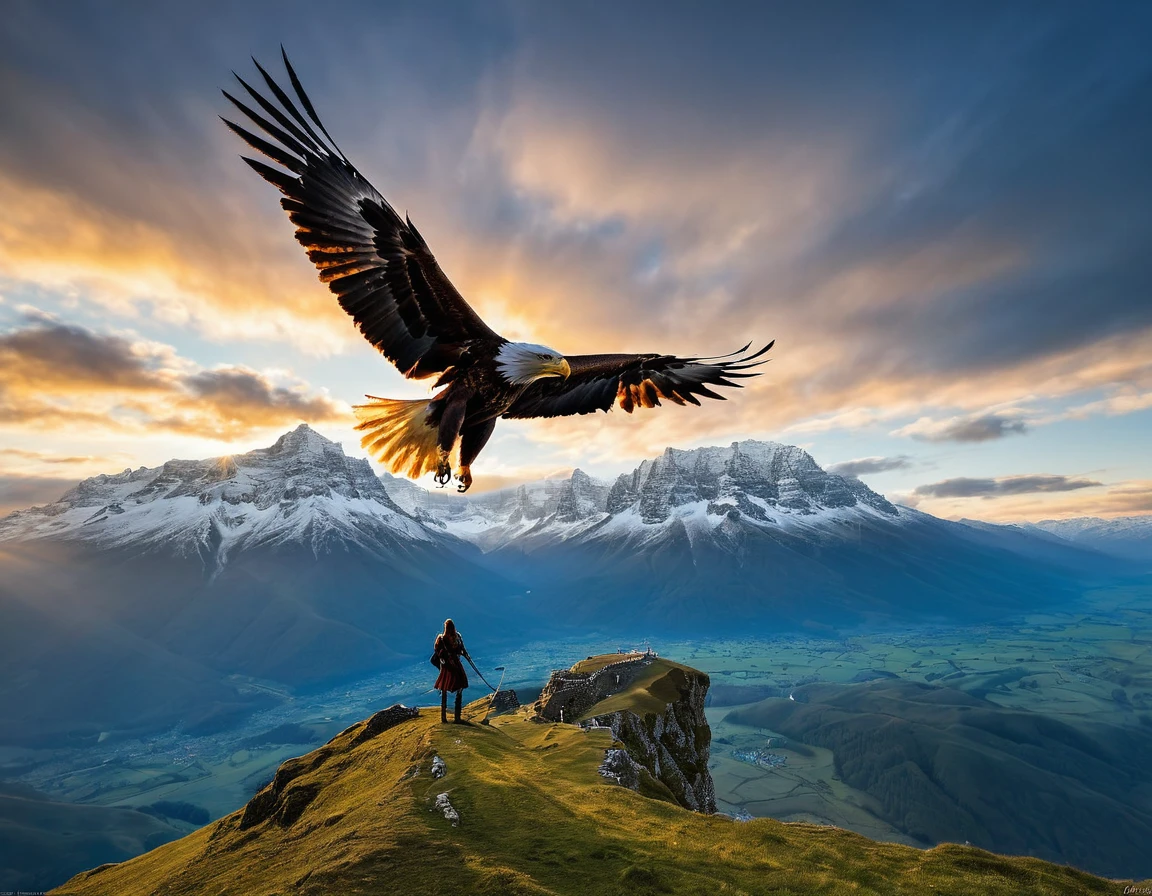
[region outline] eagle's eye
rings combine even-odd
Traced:
[[[545,354],[538,354],[537,357],[542,360],[550,360],[550,356]]]

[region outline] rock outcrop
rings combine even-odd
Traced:
[[[605,751],[605,757],[598,770],[601,775],[612,780],[621,785],[634,790],[639,788],[643,767],[633,759],[625,749],[613,747]]]
[[[599,773],[631,789],[672,799],[687,809],[707,813],[716,812],[714,785],[708,770],[711,734],[704,712],[710,679],[705,673],[649,654],[626,654],[615,660],[608,656],[592,657],[568,670],[554,671],[534,708],[541,721],[577,723],[586,728],[609,728],[617,744],[607,751]]]
[[[534,708],[538,718],[554,722],[574,722],[598,702],[630,685],[655,657],[647,654],[622,654],[620,659],[612,661],[590,672],[579,671],[579,663],[571,669],[553,671]]]
[[[451,803],[448,792],[443,792],[436,796],[434,804],[434,809],[440,812],[446,820],[450,823],[452,827],[457,827],[460,822],[460,817],[459,813]]]
[[[389,707],[376,713],[365,722],[363,727],[357,734],[353,741],[353,746],[357,745],[378,735],[400,723],[420,715],[417,707],[409,707],[402,704],[394,704]]]
[[[497,713],[507,712],[519,708],[521,705],[515,690],[511,689],[506,689],[500,691],[493,696],[490,704],[492,712]]]
[[[713,814],[716,810],[715,787],[708,768],[711,734],[704,711],[709,681],[707,674],[674,664],[664,677],[647,689],[649,694],[676,695],[659,711],[636,712],[630,709],[621,709],[585,718],[584,725],[608,727],[634,764],[639,767],[638,780],[631,788],[641,790],[645,774],[664,785],[679,804],[693,811]],[[619,758],[608,755],[605,760],[605,766],[625,784],[636,771]]]

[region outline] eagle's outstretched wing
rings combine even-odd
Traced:
[[[724,400],[723,396],[708,387],[714,385],[740,387],[730,380],[759,375],[748,370],[768,361],[763,357],[775,342],[771,343],[753,354],[748,354],[749,345],[729,355],[715,358],[680,358],[675,356],[651,354],[626,354],[566,356],[572,372],[566,379],[548,378],[534,381],[503,415],[507,418],[555,417],[591,413],[598,410],[608,411],[616,401],[629,414],[636,407],[655,407],[665,398],[677,404],[700,404],[697,396]]]
[[[403,219],[343,155],[321,123],[286,56],[282,54],[288,77],[304,113],[257,62],[257,66],[275,102],[257,91],[237,75],[237,79],[260,112],[224,91],[225,97],[272,141],[224,119],[226,125],[252,147],[291,174],[245,156],[246,163],[284,194],[281,204],[297,227],[296,236],[346,312],[353,317],[363,335],[410,379],[445,373],[477,341],[503,341],[478,316],[444,275],[421,235],[407,218]]]

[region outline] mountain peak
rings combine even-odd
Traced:
[[[1026,527],[1044,531],[1050,535],[1078,545],[1144,564],[1152,562],[1152,514],[1109,518],[1089,517],[1044,520]]]
[[[725,507],[768,523],[776,513],[809,514],[824,510],[864,505],[892,516],[898,513],[888,501],[859,482],[825,472],[807,452],[796,446],[756,440],[735,441],[726,447],[710,446],[691,449],[667,448],[660,456],[643,462],[633,473],[619,477],[608,499],[608,511],[618,511],[636,504],[645,523],[656,523],[670,518],[675,507],[705,502],[709,513],[725,514]]]
[[[15,513],[0,523],[0,539],[73,538],[105,544],[135,544],[217,557],[242,544],[305,541],[318,551],[355,541],[372,550],[395,535],[426,540],[431,533],[393,502],[366,459],[346,457],[341,445],[326,438],[304,423],[279,437],[273,445],[239,454],[198,460],[170,460],[160,466],[91,477],[78,484],[54,504]]]
[[[840,520],[878,513],[892,520],[900,519],[900,511],[860,481],[825,472],[807,452],[798,447],[769,441],[743,440],[725,445],[683,449],[670,446],[613,481],[601,482],[577,468],[565,479],[552,478],[451,502],[440,502],[434,513],[448,530],[489,550],[514,542],[537,545],[556,539],[615,537],[610,534],[630,531],[643,538],[651,527],[691,520],[704,531],[742,518],[752,526],[790,526],[801,518]]]
[[[281,435],[275,443],[266,450],[270,453],[297,453],[322,454],[334,451],[344,454],[342,446],[338,443],[328,439],[305,423],[302,423],[294,429]]]

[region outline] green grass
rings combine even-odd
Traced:
[[[635,653],[631,654],[612,653],[588,657],[574,664],[569,671],[589,674],[595,672],[612,663],[641,656]]]
[[[332,740],[328,761],[293,781],[293,786],[319,785],[319,795],[289,828],[269,822],[242,831],[240,812],[128,862],[75,878],[53,893],[190,896],[318,894],[581,894],[708,894],[941,894],[1058,896],[1120,892],[1118,884],[1034,859],[1003,857],[961,846],[945,845],[926,851],[873,841],[841,829],[760,819],[742,824],[725,817],[697,815],[606,782],[595,771],[611,738],[608,732],[530,721],[526,711],[494,718],[491,725],[440,725],[437,713],[428,711],[354,747],[357,725]],[[431,808],[433,798],[447,791],[462,820],[455,828]],[[430,777],[430,759],[435,753],[444,758],[449,773],[438,781]],[[643,702],[658,679],[630,690]],[[467,714],[479,720],[485,706],[476,702]]]
[[[600,701],[581,717],[585,718],[628,709],[642,717],[646,714],[663,712],[668,703],[679,699],[679,688],[685,684],[687,673],[701,675],[691,668],[667,659],[659,658],[652,661],[637,678],[622,691]],[[572,669],[580,671],[583,664],[604,658],[596,657],[578,664]]]

